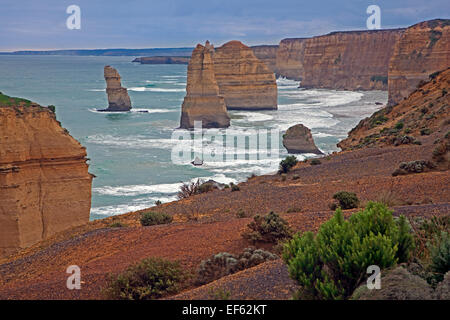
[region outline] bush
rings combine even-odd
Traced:
[[[297,158],[294,156],[287,156],[285,159],[280,162],[279,168],[279,172],[280,174],[289,172],[291,168],[295,166],[298,162]]]
[[[321,163],[322,162],[318,159],[312,159],[310,163],[310,165],[320,165]]]
[[[435,239],[436,244],[430,248],[431,256],[431,269],[436,275],[436,280],[439,282],[443,280],[445,273],[450,270],[450,235],[446,232],[440,232],[440,234],[436,235],[436,241]]]
[[[253,242],[257,242],[276,243],[280,240],[286,239],[291,237],[291,231],[288,223],[276,213],[272,212],[265,216],[256,215],[253,220],[247,227],[251,230],[245,231],[242,235],[243,237]]]
[[[189,197],[193,195],[199,194],[199,188],[201,184],[200,178],[199,180],[198,178],[196,182],[183,183],[183,184],[180,188],[180,190],[177,195],[178,199],[184,199]]]
[[[399,130],[403,129],[404,125],[405,124],[401,121],[400,121],[396,123],[395,128],[395,129]]]
[[[302,287],[299,298],[314,299],[344,299],[350,296],[357,287],[365,280],[367,267],[371,265],[377,265],[381,268],[389,267],[408,258],[413,246],[413,239],[405,218],[394,220],[392,213],[386,206],[378,203],[369,202],[365,209],[353,215],[345,222],[341,209],[337,210],[333,218],[321,226],[316,236],[312,232],[307,232],[302,235],[297,235],[284,246],[283,258],[288,267],[290,275]]]
[[[420,134],[423,136],[424,135],[429,135],[431,134],[431,130],[428,128],[424,128],[420,130]]]
[[[286,181],[287,180],[287,176],[284,172],[282,175],[281,173],[281,181]]]
[[[266,261],[277,259],[277,256],[265,250],[253,248],[246,248],[243,253],[237,256],[226,252],[222,252],[215,255],[206,260],[203,260],[200,265],[197,272],[197,284],[203,284],[208,283],[225,276],[257,265]]]
[[[163,203],[159,200],[156,200],[155,203],[156,206],[158,206],[162,204]]]
[[[143,260],[139,263],[129,267],[125,272],[116,276],[111,276],[107,287],[104,292],[108,298],[124,300],[140,300],[157,299],[167,295],[177,293],[181,288],[181,284],[187,277],[178,263],[156,258],[149,258]]]
[[[128,226],[124,224],[119,221],[115,221],[117,222],[112,222],[109,226],[109,228],[120,228]]]
[[[240,187],[237,185],[233,183],[230,183],[231,189],[232,192],[239,191],[240,191]]]
[[[341,191],[333,195],[333,199],[337,200],[339,202],[339,206],[344,210],[348,209],[357,208],[359,204],[359,200],[356,195],[355,193],[343,191]]]
[[[141,213],[140,221],[142,226],[147,226],[163,224],[168,224],[172,222],[173,218],[173,217],[165,213],[156,212],[150,211],[146,212]]]
[[[296,180],[300,179],[300,176],[298,174],[294,174],[292,177],[292,180]]]

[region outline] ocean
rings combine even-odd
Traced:
[[[292,125],[301,123],[310,128],[317,146],[326,154],[337,150],[336,143],[346,137],[348,131],[361,120],[380,108],[375,102],[387,103],[387,92],[381,91],[360,92],[317,89],[307,90],[298,88],[298,82],[285,79],[278,79],[278,111],[231,111],[231,131],[236,135],[245,135],[252,130],[279,130],[280,135],[277,158],[250,160],[242,157],[235,160],[207,162],[202,166],[193,167],[190,163],[174,163],[171,159],[172,149],[181,142],[170,139],[180,120],[181,106],[185,93],[187,65],[143,65],[130,62],[136,57],[26,56],[7,56],[0,56],[0,91],[8,95],[26,98],[43,105],[55,105],[57,118],[68,131],[87,148],[90,170],[96,177],[93,182],[91,220],[151,207],[158,200],[165,202],[176,200],[176,193],[183,182],[212,179],[224,183],[244,181],[251,175],[275,172],[281,159],[288,155],[281,142],[281,134]],[[108,107],[103,72],[104,65],[111,65],[118,70],[122,78],[122,85],[127,88],[133,105],[132,113],[102,113],[95,110]],[[296,155],[301,160],[314,155]],[[229,132],[222,130],[221,135]]]

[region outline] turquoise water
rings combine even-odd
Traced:
[[[4,56],[0,56],[0,91],[8,95],[30,99],[42,105],[55,104],[57,117],[76,139],[86,146],[90,162],[90,172],[96,175],[93,185],[91,220],[153,206],[156,199],[165,202],[175,200],[180,183],[197,178],[212,179],[225,183],[242,181],[252,174],[261,174],[276,171],[279,159],[288,155],[280,142],[277,159],[221,161],[207,163],[200,167],[194,167],[188,163],[176,164],[171,161],[171,150],[178,142],[171,139],[172,132],[179,124],[181,106],[185,93],[186,65],[143,65],[132,63],[133,57]],[[339,149],[335,146],[359,120],[371,114],[378,109],[374,102],[387,102],[387,93],[382,91],[358,92],[323,90],[299,90],[297,82],[279,78],[279,110],[250,112],[240,111],[231,111],[232,123],[231,128],[234,133],[245,135],[250,129],[278,129],[281,133],[293,124],[302,123],[311,129],[317,145],[325,154]],[[122,85],[128,88],[133,106],[133,112],[116,114],[95,112],[107,106],[103,68],[106,64],[117,68],[122,77]],[[297,155],[300,160],[310,155]]]

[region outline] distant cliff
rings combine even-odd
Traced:
[[[275,71],[279,76],[284,77],[295,80],[301,80],[303,75],[304,43],[305,45],[306,38],[293,38],[289,39],[284,39],[280,42],[278,51],[277,49]]]
[[[389,61],[392,55],[394,48],[404,29],[397,29],[393,30],[374,30],[364,31],[334,32],[327,35],[307,39],[304,44],[303,73],[301,86],[307,88],[322,88],[352,90],[387,90],[387,83]]]
[[[190,56],[194,48],[188,47],[182,48],[155,48],[133,49],[91,49],[59,50],[37,51],[28,50],[28,51],[0,52],[0,55],[58,55],[81,56]]]
[[[156,56],[152,57],[142,57],[134,59],[132,62],[137,62],[143,64],[188,64],[189,62],[190,57],[172,56]]]
[[[54,113],[48,108],[42,107],[29,101],[10,97],[0,94],[0,252],[0,256],[11,254],[21,249],[32,245],[65,229],[83,224],[89,221],[91,201],[91,187],[92,177],[88,172],[88,166],[86,162],[86,149],[65,130],[56,119]]]
[[[257,46],[252,46],[251,48],[253,51],[256,57],[265,63],[268,68],[273,72],[277,72],[275,71],[276,65],[276,58],[278,49],[278,45],[261,45]]]
[[[450,20],[445,20],[437,19],[419,23],[406,29],[396,45],[393,54],[389,67],[389,95],[388,104],[393,105],[405,98],[414,90],[420,82],[427,79],[430,74],[447,68],[450,64]]]

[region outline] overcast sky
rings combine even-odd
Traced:
[[[450,0],[388,0],[384,1],[340,0],[272,0],[268,1],[248,0],[71,0],[0,0],[0,51],[32,49],[111,48],[140,48],[193,46],[208,39],[217,45],[233,39],[238,39],[249,45],[262,44],[276,44],[282,39],[288,37],[307,37],[339,30],[365,30],[367,17],[366,8],[373,3],[381,7],[381,28],[405,27],[424,20],[450,17]],[[81,8],[81,30],[69,30],[66,26],[67,13],[66,8],[73,3]]]

